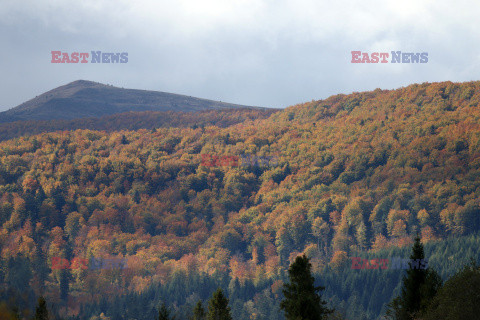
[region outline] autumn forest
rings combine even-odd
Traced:
[[[0,222],[0,297],[6,307],[16,304],[25,315],[31,316],[39,296],[44,296],[55,319],[154,319],[160,302],[164,302],[179,319],[187,319],[198,300],[206,300],[220,287],[229,296],[233,319],[284,319],[279,307],[288,266],[300,255],[308,255],[318,283],[326,287],[324,297],[339,314],[351,319],[380,319],[387,304],[399,289],[401,272],[397,270],[352,270],[352,257],[385,258],[396,256],[407,258],[416,235],[422,239],[429,264],[436,267],[442,277],[450,276],[472,257],[479,260],[480,250],[480,82],[453,83],[443,82],[410,85],[404,88],[337,95],[275,111],[240,109],[176,114],[172,112],[145,112],[109,116],[101,119],[3,124],[0,128]],[[222,157],[249,155],[259,158],[278,157],[275,165],[262,164],[202,166],[202,154]],[[93,268],[88,263],[99,260],[111,262]],[[55,128],[55,132],[45,132],[44,127]],[[121,267],[110,261],[125,261]]]

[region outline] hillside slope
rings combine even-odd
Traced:
[[[152,283],[166,283],[179,277],[178,271],[236,280],[242,285],[259,284],[271,299],[278,299],[279,281],[292,258],[301,253],[309,255],[316,271],[326,268],[337,269],[350,262],[350,257],[360,251],[377,251],[392,247],[410,245],[412,236],[419,233],[425,242],[469,235],[480,230],[480,82],[458,83],[445,82],[409,86],[405,88],[339,95],[324,100],[293,106],[264,119],[250,120],[225,128],[161,128],[153,132],[145,130],[110,132],[85,130],[44,134],[0,142],[0,214],[2,258],[7,259],[21,253],[43,265],[45,274],[34,281],[47,285],[47,296],[55,297],[60,284],[57,272],[50,269],[52,257],[127,257],[129,268],[114,274],[73,272],[70,295],[83,301],[100,299],[92,293],[101,292],[110,295],[144,290]],[[278,163],[235,166],[227,157],[245,154],[265,157],[279,155]],[[207,153],[223,159],[213,166]]]
[[[96,117],[132,111],[190,111],[211,110],[233,108],[243,108],[248,107],[239,105],[176,94],[162,92],[119,88],[90,81],[78,80],[63,86],[53,89],[9,110],[0,113],[0,123],[27,120],[72,119],[90,117]]]
[[[113,131],[126,130],[152,129],[170,127],[202,127],[215,125],[222,128],[249,120],[262,119],[267,118],[272,114],[279,111],[278,109],[242,108],[237,108],[233,109],[209,110],[194,112],[168,111],[153,111],[129,112],[90,118],[70,119],[17,121],[13,122],[0,124],[0,141],[7,140],[15,137],[57,131],[84,129]]]

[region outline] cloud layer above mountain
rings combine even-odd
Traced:
[[[480,4],[466,0],[459,0],[454,3],[444,0],[367,1],[261,0],[191,0],[169,1],[84,0],[75,2],[55,0],[3,0],[0,4],[0,40],[2,44],[0,111],[10,108],[45,91],[74,80],[85,79],[124,87],[164,91],[248,105],[283,107],[301,102],[324,98],[336,93],[400,87],[414,82],[459,81],[477,80],[480,73],[480,19]],[[351,64],[351,53],[354,49],[364,52],[428,52],[429,62],[424,64]],[[128,64],[51,64],[51,53],[54,49],[64,52],[128,52]]]

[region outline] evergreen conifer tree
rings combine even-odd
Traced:
[[[193,311],[193,320],[205,320],[206,314],[201,301],[199,300],[196,305]]]
[[[209,302],[208,307],[207,320],[232,320],[230,312],[230,308],[228,305],[229,301],[224,295],[220,287],[213,295]]]
[[[44,298],[42,297],[41,296],[38,300],[38,306],[36,307],[35,318],[33,319],[38,320],[48,320],[49,318],[48,311],[46,306],[46,302]]]
[[[173,320],[176,318],[174,317],[170,317],[170,312],[165,304],[166,303],[162,303],[160,307],[159,312],[158,320]]]
[[[480,267],[474,260],[470,265],[466,266],[445,282],[444,286],[440,289],[424,313],[421,318],[425,320],[448,319],[478,319],[480,312],[480,305],[479,301],[480,295]]]
[[[434,269],[428,268],[427,269],[419,267],[418,261],[425,261],[424,250],[419,238],[417,235],[412,249],[412,253],[410,257],[409,268],[403,277],[402,284],[401,295],[392,300],[388,306],[386,316],[391,319],[398,320],[408,320],[415,319],[428,305],[441,285],[441,279]]]
[[[294,263],[292,263],[288,271],[290,280],[290,283],[284,284],[283,292],[285,297],[280,306],[284,311],[287,320],[321,320],[334,311],[326,308],[326,303],[317,292],[324,290],[324,287],[316,287],[314,284],[315,280],[311,273],[311,265],[308,258],[305,255],[297,257]]]

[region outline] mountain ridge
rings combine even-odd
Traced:
[[[87,80],[77,80],[67,84],[48,91],[6,111],[0,112],[0,123],[29,120],[75,119],[79,118],[96,117],[132,111],[183,111],[188,112],[192,111],[249,108],[261,108],[206,99],[166,92],[135,89],[126,89]]]

